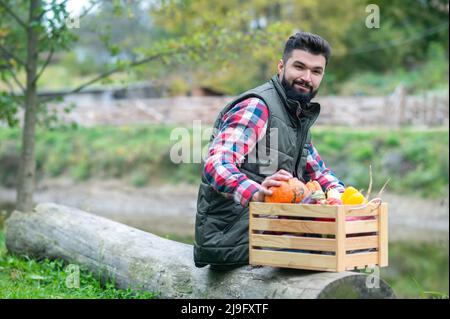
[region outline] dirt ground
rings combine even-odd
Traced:
[[[170,185],[150,186],[143,188],[135,188],[117,180],[107,181],[90,181],[76,184],[64,179],[46,180],[40,184],[35,194],[35,202],[52,202],[71,206],[121,222],[137,228],[163,236],[186,238],[192,237],[194,232],[197,192],[197,186],[191,185]],[[449,198],[430,200],[387,193],[383,195],[383,200],[389,204],[389,240],[448,241],[449,237]],[[5,207],[15,202],[15,190],[0,188],[0,205]]]

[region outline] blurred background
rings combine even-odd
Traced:
[[[333,52],[316,101],[322,104],[322,114],[312,131],[313,141],[326,164],[347,185],[366,190],[369,183],[369,165],[373,173],[373,195],[390,178],[382,199],[389,203],[390,266],[381,270],[381,275],[394,289],[399,297],[410,298],[448,297],[449,157],[448,143],[449,93],[448,1],[433,0],[393,1],[358,0],[326,1],[259,0],[197,1],[182,0],[100,1],[69,0],[43,2],[60,8],[68,15],[69,26],[59,50],[48,49],[42,53],[44,57],[52,50],[47,67],[38,80],[38,96],[46,101],[39,109],[36,142],[36,181],[35,202],[54,202],[75,207],[116,220],[170,239],[193,243],[197,190],[201,175],[201,163],[174,163],[170,158],[171,149],[178,140],[173,134],[175,128],[187,128],[192,146],[198,138],[205,148],[210,137],[195,134],[192,121],[201,120],[202,131],[210,128],[221,108],[236,95],[265,82],[274,74],[287,38],[300,29],[318,34],[330,42]],[[15,204],[23,109],[10,113],[7,107],[20,100],[20,85],[1,76],[0,92],[10,92],[15,99],[0,96],[0,151],[0,228]],[[0,6],[0,45],[10,36],[17,37],[13,50],[22,51],[21,34],[13,35],[14,30]],[[47,13],[44,28],[53,29],[53,16]],[[5,1],[15,8],[25,7],[24,1]],[[18,82],[25,80],[25,72],[19,69],[16,75]],[[379,10],[370,11],[373,3]]]

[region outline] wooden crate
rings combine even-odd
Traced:
[[[387,203],[364,208],[348,205],[331,206],[327,205],[280,204],[251,202],[249,208],[249,264],[326,271],[340,272],[345,270],[362,269],[375,265],[383,267],[388,265],[388,207]],[[356,217],[359,220],[348,220]]]

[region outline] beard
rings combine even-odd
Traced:
[[[314,91],[312,87],[307,83],[303,81],[295,81],[295,83],[302,85],[310,89],[310,91],[305,93],[298,90],[294,87],[294,81],[292,84],[288,83],[285,77],[285,73],[283,72],[282,80],[281,83],[285,91],[286,97],[289,99],[294,100],[300,103],[301,106],[304,106],[310,103],[310,102],[316,95],[318,91],[319,90]]]

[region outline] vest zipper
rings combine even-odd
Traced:
[[[294,173],[294,177],[296,177],[301,180],[303,180],[303,176],[298,176],[297,171],[298,173],[298,167],[301,159],[303,155],[303,150],[305,145],[307,133],[309,131],[311,124],[311,120],[307,120],[305,117],[305,123],[301,123],[301,120],[299,119],[302,134],[301,135],[301,147],[299,152],[298,152],[295,164]],[[303,129],[303,124],[305,124],[305,129]]]

